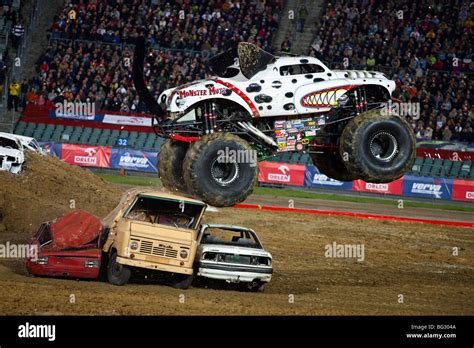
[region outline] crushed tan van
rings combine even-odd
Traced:
[[[122,285],[128,282],[133,270],[149,270],[165,272],[171,277],[173,285],[180,288],[188,288],[193,280],[193,264],[197,248],[197,235],[200,227],[200,223],[206,208],[206,204],[197,200],[156,190],[141,190],[133,189],[124,194],[119,204],[103,221],[105,228],[108,233],[103,249],[109,256],[107,268],[107,274],[109,282],[116,285]]]

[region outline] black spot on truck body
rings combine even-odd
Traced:
[[[261,91],[261,86],[259,84],[255,83],[251,83],[246,89],[246,91],[250,93],[253,92],[257,92]]]
[[[268,103],[272,101],[272,97],[269,96],[264,94],[260,94],[255,97],[255,101],[258,103]]]

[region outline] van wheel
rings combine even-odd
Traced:
[[[186,275],[178,274],[180,275],[175,275],[173,281],[172,285],[174,288],[181,289],[188,289],[191,285],[193,281],[194,276],[192,275]]]
[[[108,281],[114,285],[122,285],[126,284],[129,280],[131,276],[131,269],[128,267],[121,264],[117,262],[117,254],[118,253],[114,252],[109,259],[107,270]]]

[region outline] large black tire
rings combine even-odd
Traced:
[[[320,154],[312,153],[311,156],[314,165],[318,168],[319,172],[324,174],[330,178],[340,181],[352,181],[358,179],[359,177],[347,169],[339,153],[337,152],[325,152],[327,153]]]
[[[188,192],[198,197],[205,202],[213,206],[220,207],[232,206],[245,200],[252,191],[257,179],[258,168],[257,163],[249,163],[252,161],[237,161],[233,163],[222,163],[218,161],[222,151],[241,151],[243,150],[250,154],[253,151],[251,147],[246,141],[235,135],[228,133],[215,133],[205,136],[191,145],[185,157],[183,168],[184,180],[186,183]]]
[[[375,183],[382,183],[394,181],[402,176],[412,168],[416,155],[416,141],[414,133],[407,121],[403,118],[385,112],[381,109],[375,109],[358,115],[349,122],[343,131],[340,142],[340,154],[343,159],[348,159],[344,163],[350,172],[358,176],[365,181]]]
[[[158,168],[160,180],[165,188],[170,191],[175,193],[178,192],[186,193],[186,185],[183,176],[183,162],[187,151],[190,146],[186,143],[177,141],[167,140],[161,148],[158,158]]]
[[[129,280],[131,276],[131,270],[129,267],[122,265],[117,262],[117,253],[115,252],[110,256],[108,264],[107,271],[108,280],[111,284],[120,286],[126,284]]]

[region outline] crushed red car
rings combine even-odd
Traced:
[[[97,279],[99,276],[101,265],[102,251],[102,247],[105,241],[105,237],[104,228],[99,218],[91,214],[81,210],[77,210],[51,221],[42,224],[33,238],[31,244],[38,248],[37,258],[27,258],[26,265],[27,269],[32,275]]]

